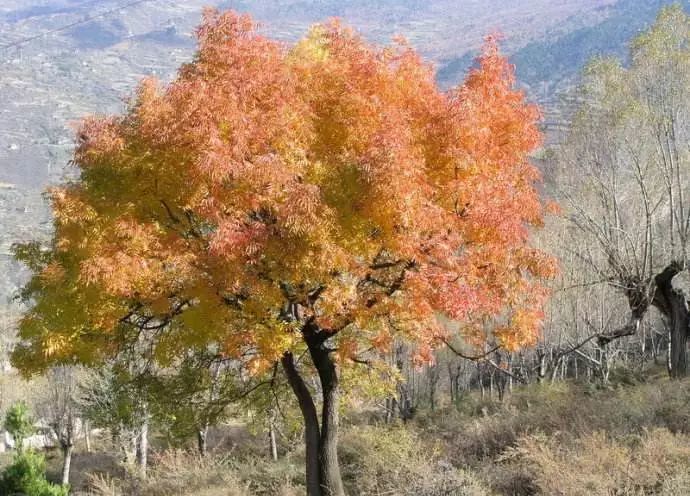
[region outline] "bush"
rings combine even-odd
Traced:
[[[284,458],[277,462],[264,458],[249,457],[245,459],[235,456],[213,456],[201,457],[196,454],[177,449],[169,449],[152,458],[153,463],[146,480],[137,479],[117,480],[104,474],[91,474],[88,478],[88,494],[96,496],[121,496],[125,495],[156,496],[294,496],[305,493],[300,486],[303,475],[300,469],[303,462]]]
[[[514,452],[532,474],[539,494],[567,496],[593,496],[659,494],[667,495],[686,494],[690,493],[690,482],[687,475],[690,465],[690,437],[683,435],[675,435],[664,429],[654,429],[639,436],[633,435],[616,439],[603,432],[596,432],[572,441],[564,436],[545,437],[541,436],[532,436],[522,439]]]
[[[24,439],[25,439],[33,433],[33,422],[29,413],[28,407],[25,403],[20,401],[12,405],[7,411],[4,422],[4,427],[12,436],[15,442],[17,449],[21,451]]]
[[[31,496],[67,496],[69,492],[68,487],[55,485],[47,481],[45,477],[45,460],[43,456],[30,450],[16,455],[12,463],[4,471],[0,480],[0,494],[10,496],[14,495]]]
[[[439,451],[423,441],[415,431],[401,426],[388,428],[381,426],[363,426],[349,429],[344,434],[339,452],[342,463],[342,470],[348,494],[365,495],[392,494],[403,496],[432,496],[443,495],[470,496],[484,496],[488,493],[478,480],[465,471],[456,468],[439,456]]]

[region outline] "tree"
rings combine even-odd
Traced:
[[[226,358],[238,361],[257,378],[270,373],[280,364],[297,399],[305,425],[307,494],[343,495],[337,452],[341,371],[389,349],[394,339],[407,341],[413,360],[419,365],[432,359],[432,350],[456,332],[437,317],[462,322],[462,334],[475,345],[490,341],[511,350],[536,341],[545,293],[541,280],[555,271],[552,259],[529,244],[530,228],[541,226],[543,210],[535,185],[540,176],[527,157],[539,145],[538,110],[513,89],[513,71],[491,37],[464,84],[446,93],[439,91],[432,71],[405,42],[377,49],[337,21],[315,27],[292,48],[258,35],[249,17],[208,10],[198,31],[199,47],[195,60],[181,68],[176,80],[164,88],[150,78],[141,84],[125,115],[87,119],[81,126],[74,162],[81,174],[77,181],[51,191],[56,230],[48,250],[27,244],[16,251],[35,273],[23,295],[34,303],[20,323],[21,345],[15,350],[13,362],[28,373],[47,362],[76,360],[97,364],[145,334],[150,339],[149,358],[164,363],[199,345],[216,344]],[[321,416],[305,376],[314,370],[317,377]]]
[[[143,397],[147,396],[145,391],[148,387],[147,381],[140,376],[133,376],[130,367],[121,361],[111,361],[95,370],[80,386],[79,401],[82,412],[91,425],[100,428],[108,429],[123,455],[126,466],[132,467],[137,463],[139,475],[146,476],[146,457],[142,456],[147,443],[144,439],[147,433],[148,413],[144,405]]]
[[[12,461],[12,463],[5,467],[0,477],[0,490],[2,494],[13,495],[50,496],[68,496],[70,487],[66,486],[54,485],[47,480],[45,475],[46,469],[44,456],[31,450],[28,450],[21,453],[17,453]]]
[[[655,307],[665,319],[669,327],[670,343],[668,366],[672,378],[687,375],[687,340],[690,317],[687,300],[681,288],[672,282],[687,269],[688,242],[690,234],[690,210],[687,205],[689,143],[690,139],[690,88],[687,83],[690,72],[690,19],[677,4],[662,10],[653,26],[632,42],[629,68],[616,59],[595,59],[586,69],[580,95],[582,102],[559,156],[562,180],[562,194],[570,208],[569,216],[576,230],[569,245],[581,263],[598,281],[616,287],[626,298],[631,313],[626,325],[598,338],[602,346],[614,339],[636,333],[649,309]]]
[[[152,384],[153,414],[159,423],[163,425],[170,436],[179,439],[196,438],[199,454],[204,457],[207,453],[207,439],[209,428],[219,423],[227,414],[228,406],[242,397],[243,388],[238,377],[240,374],[228,363],[209,351],[202,353],[197,351],[190,353],[168,370],[163,372],[153,379]]]
[[[11,406],[6,413],[4,424],[4,428],[9,432],[13,439],[17,450],[22,452],[24,440],[34,432],[33,420],[29,412],[28,407],[25,402],[21,401]]]
[[[81,427],[78,392],[79,392],[78,374],[74,367],[64,366],[51,368],[48,374],[48,390],[45,401],[41,405],[42,416],[47,422],[61,449],[63,456],[62,482],[63,486],[69,484],[71,461],[74,445]]]

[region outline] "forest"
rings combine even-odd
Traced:
[[[690,245],[690,15],[678,4],[662,8],[653,23],[630,40],[624,57],[593,56],[564,104],[567,125],[546,139],[541,110],[518,84],[514,62],[501,51],[501,35],[489,35],[465,78],[443,90],[434,66],[401,37],[386,45],[372,44],[342,18],[314,25],[293,44],[265,34],[248,14],[207,8],[196,32],[196,53],[169,82],[146,77],[127,99],[124,113],[87,116],[77,125],[69,176],[46,191],[52,222],[51,238],[15,243],[11,253],[30,274],[12,303],[20,310],[10,368],[0,373],[0,495],[55,496],[199,495],[204,496],[470,496],[511,495],[678,496],[690,494],[690,386],[688,364]]]

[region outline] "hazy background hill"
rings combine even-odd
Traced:
[[[485,34],[500,30],[505,36],[504,47],[516,63],[519,79],[534,99],[545,105],[550,131],[557,128],[561,100],[585,61],[594,54],[624,54],[627,40],[650,23],[661,6],[671,2],[658,0],[243,0],[234,1],[184,0],[1,0],[0,5],[0,226],[0,269],[7,275],[0,280],[0,318],[7,318],[7,301],[21,279],[20,268],[10,260],[9,249],[13,242],[45,236],[50,230],[49,215],[41,195],[46,186],[64,180],[70,173],[67,165],[72,147],[71,123],[86,114],[119,111],[123,98],[142,76],[152,74],[168,80],[180,63],[192,57],[194,46],[192,33],[204,4],[251,12],[270,35],[289,41],[301,35],[310,24],[337,15],[377,42],[387,42],[394,34],[401,34],[437,65],[440,84],[447,86],[461,80]]]

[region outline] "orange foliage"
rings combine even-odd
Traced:
[[[497,322],[494,339],[511,349],[535,342],[546,292],[540,282],[555,270],[552,259],[529,245],[529,230],[542,224],[543,207],[535,187],[540,175],[527,157],[540,144],[539,111],[513,88],[513,70],[490,37],[465,83],[446,93],[438,89],[432,69],[403,41],[382,49],[369,45],[358,34],[336,22],[316,26],[292,48],[257,34],[250,17],[208,10],[198,31],[199,49],[194,60],[180,69],[178,77],[166,87],[151,79],[143,81],[124,116],[85,120],[74,159],[82,178],[52,193],[56,219],[51,265],[40,275],[34,308],[22,322],[23,356],[109,353],[123,317],[137,313],[168,322],[165,353],[178,353],[191,343],[220,343],[231,357],[253,349],[251,370],[263,371],[285,351],[302,346],[299,327],[309,320],[342,344],[338,352],[343,362],[365,348],[387,349],[395,336],[417,344],[415,361],[431,360],[431,351],[448,332],[438,321],[440,315],[461,322],[472,343],[487,338],[476,330],[489,318]],[[65,302],[49,294],[70,291],[81,304],[56,325],[46,315]],[[296,321],[286,322],[282,310],[291,303]]]

